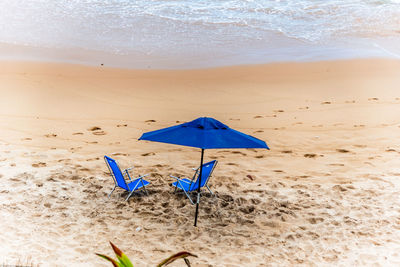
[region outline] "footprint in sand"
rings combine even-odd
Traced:
[[[328,165],[332,166],[346,166],[344,164],[338,163],[332,163]]]
[[[23,138],[20,140],[25,141],[29,141],[33,139],[31,138]]]
[[[252,182],[255,178],[251,175],[246,175],[247,179],[248,177]]]
[[[103,130],[101,128],[97,126],[94,126],[90,128],[89,127],[88,131],[94,131]]]
[[[229,118],[229,120],[236,121],[240,121],[240,119],[234,118]]]
[[[85,133],[80,132],[77,132],[73,133],[73,135],[83,135]]]
[[[348,190],[344,187],[340,185],[336,185],[331,188],[334,190],[343,192]]]
[[[73,147],[69,149],[73,152],[74,152],[78,150],[82,149],[82,147],[74,147],[76,148]]]
[[[352,146],[360,148],[365,148],[368,146],[366,145],[361,145],[357,144]]]
[[[384,150],[387,152],[396,152],[396,150],[391,148]]]
[[[327,104],[333,104],[329,101],[325,101],[320,104],[324,105]]]
[[[285,111],[283,110],[274,110],[274,112],[283,113]]]
[[[118,124],[117,127],[127,127],[129,125],[125,124]]]
[[[98,144],[98,142],[96,141],[91,142],[87,141],[85,142],[88,144]]]
[[[147,120],[144,122],[148,123],[152,123],[156,122],[156,120],[150,119],[151,120]]]
[[[281,153],[285,153],[288,154],[292,153],[292,150],[284,150],[282,151],[281,152]]]
[[[92,134],[94,135],[98,135],[98,136],[102,135],[106,135],[106,132],[101,130],[99,131],[93,131]]]
[[[117,152],[116,153],[112,153],[111,155],[116,156],[129,156],[129,154]]]
[[[302,107],[298,108],[301,110],[308,109],[310,108],[307,106],[306,107]]]
[[[357,101],[353,100],[351,101],[345,101],[345,103],[355,103]]]
[[[256,155],[255,158],[259,158],[258,159],[266,157],[263,155]]]
[[[358,125],[353,125],[353,127],[357,128],[361,128],[366,126],[362,124]]]
[[[167,165],[157,164],[153,165],[152,166],[152,167],[159,168],[167,167]],[[140,166],[135,166],[138,167]]]
[[[374,98],[370,98],[367,100],[371,101],[375,101],[380,100],[376,97],[372,97]]]
[[[121,143],[119,142],[112,142],[114,143],[109,143],[109,145],[118,145]],[[132,139],[136,140],[138,139],[134,138]]]
[[[58,162],[69,162],[72,160],[70,159],[59,159]]]
[[[324,221],[324,219],[320,217],[313,217],[306,219],[312,224],[316,224]]]
[[[78,169],[81,171],[88,171],[86,172],[90,171],[90,169],[83,167],[79,166],[81,165],[77,165],[75,166],[77,170]]]
[[[243,156],[247,156],[248,155],[244,153],[239,151],[233,151],[230,153],[235,154],[239,154]]]
[[[317,157],[317,154],[312,153],[311,153],[304,154],[304,157],[309,158],[313,158]]]
[[[142,156],[152,156],[156,154],[153,152],[147,152],[149,153],[144,153],[140,155]]]
[[[254,133],[261,133],[265,131],[262,130],[258,130],[256,131],[252,132]]]
[[[252,205],[247,205],[249,206],[240,207],[239,209],[242,213],[247,214],[249,214],[255,211],[255,207]]]
[[[347,153],[351,151],[344,149],[343,149],[336,149],[337,152],[342,153]]]
[[[38,168],[39,167],[46,167],[47,165],[47,164],[43,162],[37,162],[39,163],[34,163],[33,162],[32,167]]]
[[[57,137],[57,134],[45,134],[47,135],[43,135],[48,138],[53,137]]]
[[[85,161],[95,161],[101,159],[98,157],[94,158],[88,159]]]
[[[256,116],[252,117],[254,118],[262,118],[262,116],[258,115]]]
[[[107,133],[105,132],[104,132],[101,128],[97,126],[94,126],[92,127],[87,130],[92,132],[92,134],[97,135],[104,135]]]

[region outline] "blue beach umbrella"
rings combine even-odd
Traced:
[[[204,153],[204,149],[219,149],[252,148],[259,148],[270,149],[265,142],[261,140],[233,129],[222,123],[212,118],[202,117],[186,123],[185,123],[145,133],[138,140],[143,140],[159,142],[199,148],[201,149],[201,158],[199,178],[200,180],[202,176],[202,169]],[[200,187],[198,187],[196,209],[194,226],[196,226],[200,199]],[[201,184],[201,179],[198,183]]]

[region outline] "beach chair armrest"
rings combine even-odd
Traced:
[[[141,179],[149,175],[150,174],[144,174],[146,175],[141,175],[135,179]]]
[[[129,167],[131,168],[126,168],[123,172],[129,171],[135,168],[133,167]]]
[[[132,181],[131,177],[129,173],[130,170],[134,169],[134,167],[131,167],[126,169],[122,172],[123,176],[128,176],[129,180]]]
[[[184,180],[181,179],[181,178],[171,175],[169,176],[177,180],[178,181],[183,182],[189,184],[191,183]]]

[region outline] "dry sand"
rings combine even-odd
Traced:
[[[184,71],[128,70],[60,64],[17,62],[0,62],[0,167],[0,264],[28,261],[45,266],[110,266],[93,253],[98,252],[113,255],[107,241],[113,241],[139,266],[152,266],[176,251],[187,250],[200,257],[191,261],[194,266],[288,266],[292,265],[317,266],[400,266],[400,201],[399,197],[400,159],[400,61],[374,59],[307,63],[287,63]],[[136,141],[143,132],[194,119],[201,116],[211,116],[234,128],[267,141],[272,150],[206,150],[206,160],[218,159],[219,163],[209,184],[216,195],[203,194],[198,227],[193,227],[194,207],[181,195],[173,195],[168,174],[191,175],[191,168],[198,164],[200,152],[196,149],[164,144]],[[150,173],[149,196],[135,195],[126,203],[121,190],[106,198],[114,185],[103,160],[104,154],[116,158],[124,168],[134,165],[136,174]],[[170,266],[183,266],[183,262],[176,262]],[[92,132],[91,127],[101,128]]]

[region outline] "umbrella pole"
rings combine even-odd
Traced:
[[[195,217],[194,226],[197,227],[197,221],[198,213],[200,198],[200,192],[202,173],[202,169],[204,153],[204,149],[202,149],[201,152],[200,172],[199,175],[199,184],[197,192],[197,199],[196,208]]]

